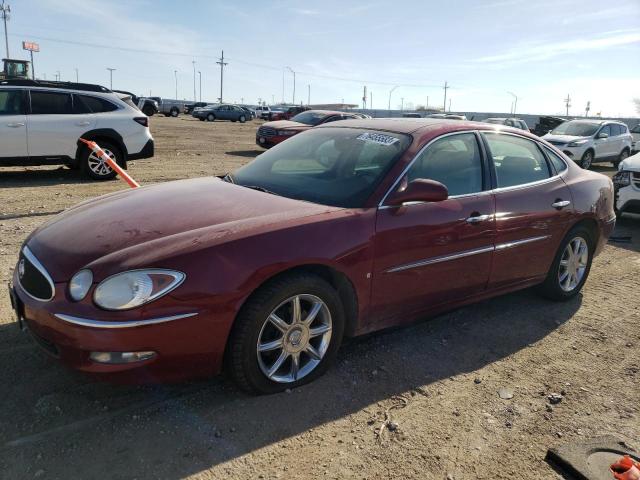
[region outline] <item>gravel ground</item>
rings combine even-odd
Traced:
[[[315,383],[290,392],[264,397],[247,397],[222,378],[197,383],[148,387],[112,386],[69,371],[48,358],[14,325],[7,295],[0,294],[0,478],[56,478],[173,479],[186,478],[364,478],[433,479],[558,478],[558,474],[543,461],[548,448],[603,434],[614,434],[640,448],[640,302],[640,217],[621,218],[614,235],[626,241],[611,242],[596,260],[583,293],[568,303],[550,303],[527,291],[510,294],[407,327],[350,340],[342,347],[336,367]],[[142,184],[223,173],[249,161],[259,152],[254,144],[255,123],[201,123],[189,118],[153,118],[150,124],[158,145],[155,159],[132,162],[128,172]],[[63,168],[0,169],[0,284],[9,280],[20,246],[30,231],[58,212],[88,198],[127,187],[121,182],[92,183]],[[557,393],[560,402],[551,406],[548,395]],[[598,167],[602,172],[611,175],[611,169]]]

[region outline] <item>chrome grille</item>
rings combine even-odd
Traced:
[[[31,297],[37,300],[44,301],[50,301],[54,296],[55,289],[53,281],[45,268],[27,247],[24,247],[20,255],[17,267],[18,271],[18,281],[23,290]]]

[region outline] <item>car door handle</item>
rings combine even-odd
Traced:
[[[7,126],[13,128],[17,128],[25,126],[25,123],[17,122],[19,123],[11,123],[7,124]]]
[[[80,121],[82,122],[77,122],[76,125],[79,126],[86,126],[90,125],[91,122],[87,121]]]
[[[552,207],[557,209],[561,209],[569,205],[570,205],[571,202],[567,200],[564,200],[558,199],[551,205]]]
[[[473,215],[467,218],[466,217],[466,222],[472,224],[474,224],[482,222],[488,220],[492,218],[492,215],[484,214],[486,215]]]

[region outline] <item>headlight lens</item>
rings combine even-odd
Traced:
[[[571,142],[566,146],[570,147],[576,147],[581,146],[587,143],[589,141],[585,139],[586,140],[579,140]]]
[[[628,171],[618,171],[613,177],[613,182],[615,186],[622,187],[630,185],[631,181],[630,180],[630,172]]]
[[[74,301],[79,301],[83,299],[87,294],[92,284],[93,280],[93,275],[91,271],[92,270],[84,269],[76,273],[72,278],[69,283],[69,293],[71,297]]]
[[[109,277],[99,284],[94,293],[93,299],[96,305],[107,310],[125,310],[141,306],[154,300],[170,292],[182,283],[186,277],[184,273],[170,270],[150,269],[148,270],[137,270],[125,272]]]

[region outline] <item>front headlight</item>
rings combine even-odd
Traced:
[[[289,136],[293,135],[297,133],[295,130],[279,130],[278,133],[278,135],[283,136]]]
[[[613,180],[614,185],[618,187],[622,187],[630,185],[631,181],[630,176],[630,172],[628,171],[619,171],[614,175],[612,180]]]
[[[80,301],[85,297],[89,290],[92,284],[93,280],[93,275],[91,271],[92,270],[84,269],[76,273],[72,278],[69,283],[69,293],[71,297],[74,301]]]
[[[150,302],[170,292],[182,283],[186,276],[183,272],[169,270],[149,269],[128,271],[114,275],[101,282],[95,290],[93,297],[94,302],[98,307],[108,310],[125,310],[135,308]]]
[[[581,146],[585,144],[590,140],[579,140],[571,142],[566,146],[570,147],[577,147]]]

